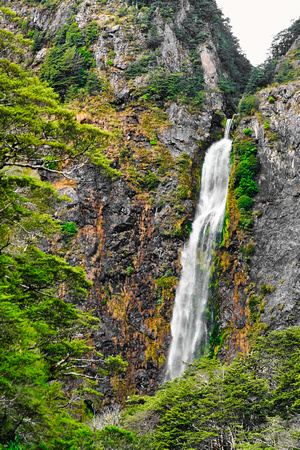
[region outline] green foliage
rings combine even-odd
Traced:
[[[253,199],[247,196],[247,195],[243,195],[239,197],[237,201],[238,207],[241,210],[247,211],[251,210],[253,203]]]
[[[182,153],[176,160],[176,165],[177,165],[181,168],[179,169],[186,170],[189,166],[190,168],[191,160],[191,159],[189,155],[185,153]]]
[[[148,96],[147,99],[160,103],[164,103],[169,100],[172,100],[179,97],[182,101],[192,100],[195,105],[202,104],[203,98],[204,79],[202,69],[199,65],[197,72],[189,75],[181,73],[173,74],[168,74],[163,70],[152,72],[149,77],[149,81],[147,85],[140,88],[140,93]]]
[[[109,58],[106,62],[106,63],[108,66],[112,66],[113,64],[113,63]]]
[[[252,94],[244,96],[240,101],[239,106],[239,112],[243,115],[251,115],[253,111],[254,109],[255,111],[258,107],[259,103],[258,97],[255,95],[250,95]]]
[[[148,32],[146,44],[149,49],[154,50],[158,48],[161,44],[163,41],[163,34],[159,34],[157,27],[155,23],[152,23]]]
[[[146,56],[142,56],[138,61],[138,62],[133,63],[126,69],[125,74],[126,78],[129,79],[134,78],[142,74],[146,73],[150,70],[154,68],[157,62],[157,59],[154,53],[150,53],[150,54]]]
[[[275,291],[273,290],[275,289],[271,286],[264,283],[263,283],[260,288],[262,294],[265,295],[268,293]]]
[[[243,228],[248,229],[252,227],[253,222],[249,214],[252,208],[253,198],[258,191],[258,187],[254,179],[253,179],[259,168],[259,164],[256,156],[257,149],[250,138],[243,138],[241,141],[234,143],[233,149],[234,161],[234,192],[237,202],[238,207],[242,214],[240,226]]]
[[[187,449],[210,448],[279,448],[271,445],[275,430],[278,442],[285,439],[284,428],[288,428],[292,444],[287,448],[296,448],[299,437],[299,410],[298,390],[300,386],[300,365],[299,360],[300,328],[289,328],[291,329],[271,333],[267,336],[258,339],[249,356],[240,356],[228,366],[215,359],[202,358],[188,369],[182,377],[164,384],[158,391],[155,397],[145,397],[131,401],[125,413],[125,423],[129,429],[137,433],[136,440],[141,436],[148,437],[148,444],[139,441],[139,449],[151,448],[169,450],[177,448]],[[287,423],[293,418],[297,418],[297,427]]]
[[[296,19],[290,27],[284,30],[274,37],[271,45],[270,52],[271,54],[263,64],[253,68],[245,91],[249,93],[254,93],[258,90],[268,86],[275,81],[280,83],[283,82],[287,82],[295,79],[296,69],[293,69],[289,60],[283,62],[277,75],[275,73],[275,68],[280,57],[284,56],[298,37],[300,34],[300,19]]]
[[[83,336],[99,325],[97,319],[76,309],[73,303],[83,302],[92,283],[86,280],[84,270],[80,267],[72,267],[55,254],[47,254],[35,247],[42,243],[45,248],[52,235],[61,229],[68,235],[76,233],[76,227],[71,223],[63,224],[61,228],[51,214],[61,200],[54,188],[41,180],[38,171],[53,172],[62,177],[65,173],[58,169],[67,159],[76,169],[76,163],[89,156],[112,174],[116,175],[105,156],[99,151],[108,140],[108,134],[92,126],[79,124],[73,112],[62,107],[52,89],[44,82],[4,57],[0,61],[0,143],[0,322],[0,448],[31,449],[37,448],[50,450],[68,448],[90,450],[96,447],[102,449],[98,431],[94,431],[83,423],[88,415],[84,400],[98,410],[101,405],[98,392],[90,388],[88,383],[96,382],[99,375],[108,375],[111,366],[121,367],[118,357],[106,360],[89,346]],[[0,30],[2,51],[22,53],[22,47],[29,43]],[[78,391],[68,388],[68,398],[62,384],[71,377],[75,377]],[[92,351],[94,362],[94,375],[85,372]]]
[[[253,135],[252,134],[252,130],[250,129],[246,129],[243,131],[244,135],[249,136]]]
[[[271,48],[272,56],[275,60],[287,53],[291,46],[300,35],[300,18],[296,19],[288,28],[277,34],[274,38],[272,42]]]
[[[135,271],[133,267],[132,266],[128,266],[126,269],[126,274],[127,276],[131,276]]]
[[[30,45],[32,41],[28,39],[24,39],[22,35],[20,34],[15,35],[14,33],[2,28],[0,30],[0,50],[2,58],[8,57],[12,53],[15,55],[21,55],[26,53],[26,47]],[[1,6],[0,9],[1,13],[9,20],[13,22],[19,22],[22,27],[20,20],[16,15],[16,13],[9,8]]]
[[[290,82],[288,81],[293,81],[295,78],[295,74],[296,72],[294,71],[292,63],[289,61],[284,61],[281,65],[279,70],[274,79],[274,82],[283,83]]]
[[[257,318],[257,313],[258,307],[261,303],[263,299],[263,296],[258,297],[254,294],[250,296],[248,305],[249,307],[250,313],[250,317],[253,322],[255,322]]]
[[[64,236],[69,237],[71,237],[77,234],[78,230],[76,227],[76,224],[72,222],[65,222],[65,223],[61,225],[62,232]]]
[[[90,70],[87,73],[86,81],[85,85],[85,89],[88,94],[93,95],[99,95],[100,92],[101,94],[102,89],[102,85],[101,81],[98,77],[96,73]]]
[[[43,48],[45,43],[46,33],[41,31],[35,31],[33,37],[32,51],[34,54],[36,53]]]
[[[272,104],[272,103],[276,102],[275,101],[274,97],[270,96],[268,99],[268,102]]]
[[[85,38],[86,42],[93,43],[95,42],[99,35],[100,27],[98,23],[94,21],[92,21],[86,26],[85,31]]]
[[[242,246],[240,246],[240,250],[244,257],[245,261],[249,261],[254,251],[254,244],[253,240],[250,240],[246,247]]]
[[[222,62],[222,67],[225,68],[226,76],[219,76],[219,86],[233,108],[246,84],[251,70],[251,65],[242,53],[237,40],[232,34],[228,20],[224,18],[222,11],[218,8],[215,1],[200,0],[192,3],[192,8],[186,14],[180,24],[174,27],[177,39],[190,49],[189,65],[183,66],[182,73],[174,74],[164,74],[164,67],[157,67],[157,61],[150,62],[150,55],[144,56],[137,62],[133,63],[127,70],[126,74],[128,79],[150,72],[150,78],[147,91],[140,89],[140,95],[149,100],[161,102],[179,97],[184,102],[194,100],[194,106],[198,107],[202,105],[204,93],[204,86],[202,62],[199,56],[199,47],[212,38],[216,46],[218,55]],[[178,0],[156,1],[141,0],[136,2],[132,0],[128,4],[142,9],[134,16],[137,25],[145,35],[147,48],[155,51],[160,45],[163,39],[154,20],[157,8],[164,21],[172,21],[181,6]]]
[[[140,184],[141,186],[149,191],[155,191],[157,188],[160,181],[158,177],[154,173],[149,170],[148,169],[148,174],[142,179],[140,180]]]
[[[33,3],[40,4],[44,7],[52,11],[55,11],[57,9],[59,2],[59,0],[32,0]]]
[[[249,94],[255,94],[256,91],[268,86],[272,81],[274,74],[274,70],[276,66],[276,59],[268,58],[264,63],[252,68],[252,71],[250,76],[246,87],[245,92]]]
[[[132,432],[119,428],[115,426],[106,426],[101,432],[101,437],[105,450],[113,450],[116,448],[121,448],[125,450],[127,449],[131,449],[138,448],[133,444],[137,443],[135,436]]]
[[[93,62],[92,56],[85,46],[85,38],[78,26],[78,23],[71,23],[63,26],[56,35],[55,44],[48,53],[46,60],[41,69],[41,76],[42,80],[46,80],[49,84],[60,96],[64,100],[68,94],[69,89],[76,92],[81,88],[85,87],[88,77],[88,71],[91,67]],[[94,25],[86,31],[86,36],[93,38],[96,32],[97,27]],[[91,22],[92,24],[97,22]]]

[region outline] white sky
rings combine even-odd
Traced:
[[[239,39],[241,47],[252,64],[257,65],[261,63],[265,60],[273,38],[276,34],[290,26],[292,20],[300,18],[300,0],[216,0],[218,5],[223,11],[224,16],[230,18],[233,34]]]

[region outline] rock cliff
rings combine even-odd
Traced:
[[[291,326],[300,326],[299,306],[300,292],[298,279],[299,275],[299,243],[298,236],[300,224],[299,217],[299,186],[300,118],[299,114],[300,86],[298,81],[263,89],[257,95],[256,111],[253,110],[253,115],[240,120],[235,131],[235,142],[242,142],[248,139],[256,146],[259,163],[259,173],[255,176],[259,192],[254,197],[251,225],[247,227],[241,225],[241,217],[235,202],[232,182],[235,176],[235,167],[233,171],[228,206],[228,213],[230,217],[227,228],[230,237],[220,250],[221,273],[217,290],[219,298],[221,325],[225,339],[223,356],[230,360],[238,351],[247,351],[252,338],[259,329],[266,326],[268,330],[282,329]]]
[[[77,112],[77,120],[82,123],[91,123],[108,131],[111,135],[110,144],[105,150],[112,166],[123,174],[113,181],[97,167],[89,163],[74,169],[74,181],[50,177],[44,172],[42,178],[50,181],[69,198],[56,213],[58,220],[75,224],[78,231],[71,236],[58,236],[51,248],[74,265],[82,265],[93,284],[87,303],[77,306],[91,310],[101,319],[101,326],[90,337],[94,347],[106,356],[119,354],[130,363],[124,379],[113,386],[120,399],[131,392],[154,393],[162,376],[162,371],[170,340],[170,322],[175,290],[180,274],[180,252],[189,233],[199,186],[201,165],[206,148],[215,140],[222,136],[225,116],[231,113],[249,74],[250,64],[241,53],[226,21],[214,2],[173,1],[148,3],[144,2],[125,3],[112,1],[50,1],[28,4],[22,1],[9,4],[22,20],[6,26],[11,30],[19,29],[34,40],[23,58],[26,65],[41,75]],[[100,388],[109,397],[112,393],[112,388],[105,378]]]

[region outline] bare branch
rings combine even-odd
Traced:
[[[66,372],[68,373],[63,373],[63,375],[68,376],[66,375],[71,375],[80,377],[94,380],[98,380],[99,379],[97,375],[95,376],[94,377],[83,374],[81,374],[74,372]]]
[[[17,163],[19,162],[11,163],[7,162],[6,161],[5,166],[12,166],[19,167],[30,168],[34,170],[40,169],[43,170],[63,176],[63,177],[73,181],[75,181],[75,178],[70,177],[69,175],[62,171],[57,170],[48,168],[43,165],[35,165],[28,163]],[[74,170],[73,168],[72,171]]]

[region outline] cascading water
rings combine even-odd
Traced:
[[[219,233],[221,234],[224,218],[230,169],[229,159],[230,161],[231,142],[229,135],[232,120],[227,120],[224,138],[210,147],[206,154],[203,166],[200,195],[196,214],[188,244],[184,248],[181,259],[182,269],[182,275],[177,289],[171,325],[172,342],[170,347],[167,364],[166,379],[171,380],[181,375],[186,368],[186,363],[191,363],[201,354],[201,350],[208,347],[208,334],[206,317],[206,312],[212,255],[213,249]]]

